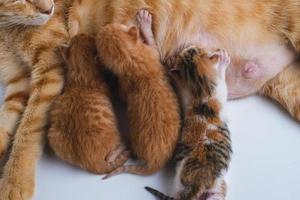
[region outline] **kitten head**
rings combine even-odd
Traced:
[[[61,47],[60,49],[63,59],[68,66],[70,67],[81,66],[79,67],[89,66],[89,62],[93,62],[93,64],[96,60],[97,54],[96,46],[95,45],[95,41],[92,37],[82,34],[81,34],[72,38],[69,45]]]
[[[224,63],[224,56],[219,53],[218,51],[211,53],[203,49],[196,47],[190,47],[182,51],[178,57],[175,65],[173,69],[171,69],[172,75],[179,86],[184,88],[190,91],[193,96],[202,97],[200,98],[210,97],[215,94],[217,88],[219,84],[225,83],[225,73],[228,63]]]
[[[0,0],[0,28],[4,28],[16,26],[20,25],[25,26],[29,26],[42,25],[46,23],[54,13],[54,0]]]
[[[110,24],[102,28],[97,37],[97,48],[99,52],[101,60],[106,67],[111,68],[112,71],[118,72],[122,72],[122,66],[126,65],[132,62],[136,57],[146,56],[151,56],[151,51],[144,46],[146,46],[141,39],[139,30],[136,26],[129,27],[119,24]]]

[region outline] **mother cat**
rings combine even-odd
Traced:
[[[0,154],[6,149],[10,137],[16,130],[10,158],[5,166],[0,184],[0,200],[26,200],[32,197],[34,189],[35,164],[41,152],[43,135],[46,123],[47,112],[54,97],[59,94],[63,83],[62,74],[61,59],[56,53],[56,48],[68,41],[67,29],[72,36],[80,32],[95,35],[100,27],[107,23],[116,22],[127,24],[133,24],[137,11],[142,8],[149,8],[154,16],[154,33],[162,59],[170,57],[181,47],[191,43],[200,45],[207,48],[226,48],[234,60],[228,71],[227,81],[231,98],[242,97],[259,91],[263,94],[274,99],[284,106],[296,119],[300,122],[300,67],[298,63],[291,65],[299,54],[300,50],[300,0],[254,0],[250,1],[238,0],[184,0],[73,0],[56,0],[54,16],[48,21],[53,13],[54,3],[50,0],[0,0],[0,80],[7,85],[5,100],[0,113]],[[20,123],[16,126],[17,122],[21,117]],[[280,71],[284,71],[275,78]]]

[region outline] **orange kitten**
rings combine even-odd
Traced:
[[[65,86],[63,94],[56,99],[50,114],[50,127],[48,135],[49,143],[56,155],[70,163],[88,170],[94,173],[102,174],[107,173],[120,166],[127,161],[129,156],[122,142],[117,126],[116,118],[113,109],[109,96],[110,95],[106,84],[100,75],[96,61],[96,57],[97,53],[94,40],[84,35],[78,35],[72,39],[70,46],[64,54],[65,61],[68,67],[68,71],[66,75]]]
[[[151,46],[144,44],[136,27],[129,28],[123,25],[113,24],[104,27],[99,33],[97,39],[97,47],[100,54],[100,58],[106,67],[110,69],[119,79],[121,91],[125,95],[128,106],[128,112],[130,124],[130,140],[132,150],[143,163],[139,165],[125,166],[118,169],[106,177],[108,177],[123,172],[144,175],[152,174],[162,168],[171,156],[177,142],[180,124],[180,119],[176,97],[169,83],[163,67],[160,62],[157,50]]]

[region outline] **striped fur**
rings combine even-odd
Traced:
[[[171,157],[176,145],[179,136],[180,120],[176,96],[171,86],[165,73],[164,69],[159,60],[157,50],[150,46],[144,43],[140,37],[139,30],[135,27],[129,28],[123,25],[117,24],[112,24],[104,27],[99,33],[97,37],[97,43],[100,59],[107,68],[111,70],[119,79],[122,94],[125,94],[129,119],[130,129],[130,141],[132,151],[142,163],[141,164],[121,167],[109,174],[106,178],[120,173],[131,173],[141,175],[149,175],[154,173],[161,169]]]
[[[233,58],[226,75],[229,88],[229,97],[234,98],[239,98],[256,93],[267,81],[272,79],[299,56],[300,26],[299,15],[300,17],[299,0],[254,0],[245,2],[245,0],[215,1],[193,0],[184,1],[180,0],[132,0],[128,1],[120,0],[78,0],[71,9],[69,23],[72,34],[81,33],[86,33],[90,35],[96,35],[100,27],[110,23],[119,23],[131,25],[136,23],[135,16],[138,10],[142,8],[148,8],[153,15],[153,31],[162,60],[169,60],[183,47],[192,44],[211,49],[218,48],[225,48]],[[276,93],[269,93],[273,99],[278,99],[285,108],[299,121],[299,111],[294,109],[299,107],[300,101],[297,95],[281,100]],[[259,64],[257,74],[251,77],[251,70],[247,70],[248,63],[254,63]],[[277,80],[288,88],[293,85],[299,80],[291,78],[292,82]],[[279,96],[284,97],[284,90],[278,90],[272,83],[271,88],[280,92]],[[295,87],[291,92],[295,94],[299,93]]]
[[[7,139],[6,135],[13,137],[13,143],[9,158],[4,168],[0,181],[0,200],[26,200],[31,198],[34,192],[35,176],[35,165],[42,152],[43,148],[44,134],[47,123],[47,113],[53,99],[60,93],[63,83],[61,59],[56,53],[56,48],[67,41],[67,33],[63,22],[64,14],[62,2],[56,0],[55,14],[51,20],[39,18],[40,14],[51,5],[52,7],[54,2],[46,0],[44,1],[36,1],[36,3],[28,1],[24,4],[18,4],[18,7],[13,7],[10,3],[10,1],[6,1],[7,4],[0,4],[0,9],[6,10],[0,13],[0,53],[0,79],[6,86],[5,102],[1,109],[0,118],[1,125],[0,130],[0,151],[4,152],[9,143]],[[4,18],[1,14],[10,12],[12,18]],[[22,24],[14,23],[14,18],[21,19]],[[9,26],[2,25],[6,19],[9,21]],[[25,27],[29,24],[41,25],[33,27]],[[53,13],[49,13],[49,19]]]
[[[76,166],[78,166],[94,173],[101,174],[108,173],[121,166],[129,159],[129,153],[124,145],[120,134],[118,130],[116,117],[111,102],[109,88],[100,73],[101,66],[96,59],[97,53],[94,39],[85,35],[78,35],[71,40],[70,45],[63,54],[67,65],[67,70],[65,78],[65,85],[63,93],[55,100],[51,109],[49,119],[50,127],[48,133],[48,139],[50,146],[54,151],[58,157]]]
[[[168,196],[162,193],[157,190],[154,189],[150,187],[145,187],[146,190],[161,200],[175,200],[175,198],[171,197]]]
[[[178,180],[175,178],[176,185],[181,185],[181,188],[177,188],[176,198],[170,198],[151,188],[146,189],[161,199],[196,200],[204,198],[205,195],[217,187],[219,179],[223,179],[223,174],[228,168],[232,150],[231,145],[230,134],[226,124],[226,120],[221,115],[222,110],[224,110],[225,103],[222,98],[218,98],[220,93],[227,94],[219,90],[219,85],[225,84],[225,70],[228,64],[228,56],[222,52],[211,56],[202,49],[192,47],[183,51],[179,58],[175,68],[172,70],[176,79],[176,83],[189,91],[192,97],[190,103],[186,109],[185,117],[183,126],[181,143],[175,156],[178,165],[177,174]],[[218,76],[216,71],[223,71]],[[224,194],[222,199],[226,198]],[[221,188],[216,189],[221,191]]]

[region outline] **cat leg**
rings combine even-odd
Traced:
[[[275,101],[285,108],[290,114],[293,117],[299,122],[300,122],[300,70],[300,62],[295,62],[295,63],[291,65],[279,74],[274,78],[266,83],[260,91],[259,90],[260,95],[265,96]]]
[[[152,14],[146,9],[140,9],[142,10],[138,11],[136,19],[137,19],[137,23],[143,38],[146,44],[147,44],[151,46],[156,48],[156,42],[155,42],[153,33],[152,28]]]
[[[16,64],[8,67],[3,67],[0,71],[2,82],[6,85],[6,89],[3,103],[0,109],[0,159],[3,157],[10,143],[11,138],[12,138],[15,131],[16,126],[25,108],[28,99],[29,93],[29,77],[27,71],[22,67]]]
[[[63,78],[60,60],[51,47],[49,51],[45,51],[39,54],[41,59],[39,59],[33,67],[31,75],[30,92],[30,96],[18,128],[17,129],[12,147],[12,150],[9,159],[4,167],[2,177],[0,180],[0,200],[29,200],[33,195],[34,191],[36,163],[43,151],[44,135],[45,129],[47,122],[47,113],[52,101],[61,91],[63,84]]]

